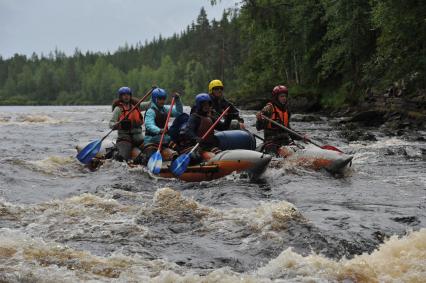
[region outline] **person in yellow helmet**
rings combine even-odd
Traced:
[[[212,103],[212,110],[211,115],[214,122],[218,118],[223,111],[229,106],[231,106],[231,108],[225,116],[225,118],[223,130],[236,129],[245,129],[244,123],[244,119],[240,117],[238,109],[227,100],[225,99],[223,94],[224,86],[221,80],[216,79],[209,82],[208,89],[209,93]]]

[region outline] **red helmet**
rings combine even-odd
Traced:
[[[274,87],[272,91],[272,95],[274,96],[278,96],[278,95],[283,93],[288,94],[288,88],[286,86],[282,85],[278,85]]]

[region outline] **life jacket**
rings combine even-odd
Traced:
[[[197,136],[201,138],[208,130],[213,124],[213,123],[212,119],[208,116],[204,116],[197,113],[192,114],[195,115],[200,118],[200,124],[197,130]],[[214,138],[214,131],[212,131],[207,135],[208,136],[204,139],[208,142],[213,140]]]
[[[163,129],[166,123],[167,117],[168,112],[163,112],[153,107],[151,109],[155,111],[155,123],[158,128]],[[147,130],[146,133],[146,135],[152,136],[156,136],[157,135]],[[146,116],[146,111],[145,114]]]
[[[120,107],[122,113],[119,117],[119,121],[122,121],[120,127],[124,130],[130,130],[134,128],[138,128],[142,126],[144,122],[143,116],[140,112],[140,108],[138,107],[134,110],[130,112],[130,113],[126,119],[124,119],[125,117],[128,113],[134,106],[137,102],[136,103],[132,100],[130,104],[130,105],[122,103],[121,101],[116,101],[113,105],[113,109],[116,107]],[[123,128],[123,125],[127,125],[125,126]]]
[[[272,113],[271,120],[273,120],[285,126],[286,127],[290,126],[289,125],[288,111],[281,110],[281,109],[272,103],[267,103],[273,107],[273,111]],[[279,127],[275,125],[270,122],[267,125],[266,129],[272,130],[277,128]]]
[[[189,115],[187,113],[183,113],[174,119],[174,120],[171,126],[169,127],[168,132],[169,135],[173,141],[177,142],[179,138],[179,136],[181,132],[186,126],[189,119]]]

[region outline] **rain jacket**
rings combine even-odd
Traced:
[[[146,133],[144,141],[145,146],[149,144],[155,144],[159,143],[161,136],[160,132],[162,129],[156,125],[156,110],[161,112],[167,114],[170,108],[170,105],[164,105],[161,109],[153,102],[151,102],[151,107],[146,111],[145,116],[145,121]],[[171,114],[172,117],[176,117],[183,113],[183,107],[182,103],[180,99],[175,99],[176,102]],[[166,133],[164,137],[163,143],[167,145],[170,141],[170,136]]]

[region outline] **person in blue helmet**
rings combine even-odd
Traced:
[[[155,88],[152,92],[152,99],[150,107],[145,114],[145,135],[143,155],[145,164],[156,150],[157,151],[166,120],[170,105],[165,105],[167,94],[165,90],[160,88]],[[177,156],[177,152],[169,148],[170,138],[166,131],[163,141],[162,152],[163,160],[167,161]],[[183,106],[178,93],[171,94],[175,97],[175,105],[172,110],[171,117],[177,117],[183,113]]]
[[[214,134],[214,130],[210,132],[204,140],[200,139],[208,130],[214,122],[211,116],[212,114],[212,101],[210,95],[206,93],[201,93],[195,96],[195,106],[186,124],[182,129],[180,133],[180,138],[179,147],[181,152],[188,152],[196,143],[200,142],[199,150],[196,154],[195,158],[190,159],[193,160],[200,161],[204,159],[208,159],[220,151],[218,147],[218,141]],[[223,130],[227,128],[226,122],[219,122],[214,129]]]
[[[126,86],[118,88],[118,99],[115,99],[112,104],[112,109],[113,113],[109,125],[111,129],[117,130],[117,135],[116,146],[117,150],[112,157],[119,161],[127,161],[130,159],[132,148],[142,145],[144,138],[142,128],[144,121],[141,111],[149,109],[150,102],[142,102],[136,109],[132,111],[126,119],[122,120],[139,100],[132,97],[132,89]],[[122,121],[118,124],[117,124],[120,120]]]

